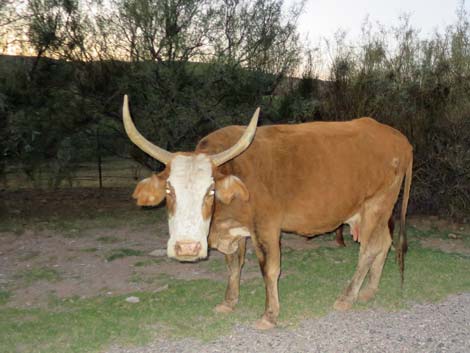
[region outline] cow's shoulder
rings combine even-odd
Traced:
[[[196,147],[196,151],[209,154],[213,154],[221,152],[229,148],[235,144],[239,139],[242,135],[246,127],[242,126],[232,125],[217,130],[207,135],[200,140]]]

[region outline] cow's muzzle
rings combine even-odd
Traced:
[[[196,260],[199,257],[202,247],[201,243],[196,241],[177,241],[175,244],[174,248],[176,257],[178,259],[190,261]]]

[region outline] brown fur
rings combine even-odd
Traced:
[[[166,180],[155,174],[150,177],[138,183],[133,193],[133,198],[137,200],[137,205],[142,206],[153,206],[158,205],[162,201],[165,196],[165,186]]]
[[[249,193],[246,187],[243,182],[233,175],[226,176],[220,177],[216,180],[216,188],[217,192],[216,195],[218,200],[225,204],[230,204],[235,197],[237,197],[244,201],[249,201]]]
[[[226,210],[216,204],[211,232],[213,238],[218,236],[212,232],[223,217],[218,213],[233,214],[237,222],[249,228],[266,285],[266,309],[259,326],[264,328],[268,323],[275,324],[279,313],[278,282],[280,271],[280,252],[279,239],[281,230],[305,234],[319,234],[336,229],[354,215],[359,214],[361,220],[356,223],[361,244],[358,266],[351,283],[337,301],[334,307],[340,310],[348,309],[357,298],[369,300],[377,290],[384,262],[391,244],[391,236],[387,226],[404,177],[412,162],[412,147],[404,136],[396,130],[369,118],[362,118],[348,122],[323,122],[294,125],[280,125],[259,127],[252,145],[242,154],[219,168],[220,172],[226,175],[235,175],[243,182],[251,197],[237,206],[226,205]],[[215,131],[201,141],[195,151],[211,154],[217,153],[233,145],[242,134],[244,127],[232,126]],[[232,278],[240,278],[232,273],[228,285],[224,305],[233,308],[240,284]],[[239,263],[236,267],[231,261],[239,261],[244,247],[238,247],[238,257],[228,254],[226,258],[229,268],[242,268]],[[359,293],[360,286],[368,272],[370,277],[366,287]]]

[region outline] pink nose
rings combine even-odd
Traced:
[[[201,249],[201,244],[200,242],[190,241],[177,241],[175,245],[175,252],[176,256],[197,256],[199,253]]]

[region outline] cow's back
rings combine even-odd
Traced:
[[[370,118],[362,118],[347,122],[318,122],[290,125],[275,125],[258,127],[252,145],[243,153],[222,167],[222,171],[239,176],[249,189],[255,209],[264,209],[275,204],[281,216],[281,229],[303,233],[319,233],[331,230],[355,214],[366,199],[386,191],[393,183],[401,181],[412,154],[412,148],[405,136],[391,127],[381,124]],[[202,139],[198,145],[197,150],[212,154],[226,149],[233,145],[243,133],[244,127],[238,126],[231,126],[216,131]]]

